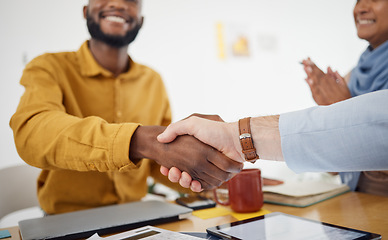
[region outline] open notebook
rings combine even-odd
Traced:
[[[102,235],[124,231],[147,225],[153,225],[171,221],[175,221],[186,218],[191,215],[192,209],[174,204],[161,201],[142,201],[124,204],[114,205],[85,210],[61,214],[46,216],[46,217],[24,220],[19,222],[19,226],[21,234],[23,240],[42,239],[74,239],[87,238],[96,233]]]

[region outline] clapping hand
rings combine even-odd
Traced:
[[[307,75],[306,81],[310,87],[313,98],[318,105],[329,105],[352,97],[344,79],[337,71],[335,73],[329,66],[326,74],[320,69],[308,58],[302,61],[303,66],[304,64],[304,69]]]

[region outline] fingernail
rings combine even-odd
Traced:
[[[306,66],[306,71],[308,71],[310,73],[313,71],[311,67],[309,65],[307,68]]]

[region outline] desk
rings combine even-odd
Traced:
[[[264,204],[263,208],[272,212],[281,212],[314,220],[321,221],[342,226],[381,234],[384,237],[388,238],[388,198],[366,194],[353,192],[349,192],[334,198],[322,202],[305,208],[299,208],[283,206],[271,204]],[[237,220],[232,217],[228,216],[204,220],[198,218],[190,215],[189,219],[183,221],[158,225],[158,227],[173,231],[188,232],[205,232],[208,227],[226,223]]]
[[[353,192],[350,192],[328,200],[305,208],[299,208],[268,204],[264,204],[263,208],[273,212],[281,212],[314,220],[317,220],[329,223],[371,232],[378,233],[387,238],[388,236],[388,198],[366,194]],[[226,216],[203,220],[194,216],[190,216],[189,218],[181,221],[157,225],[157,227],[173,231],[184,232],[206,232],[206,228],[235,221],[237,220],[231,216]],[[11,231],[12,240],[20,240],[18,226],[7,229]]]

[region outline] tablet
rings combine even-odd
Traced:
[[[381,235],[353,229],[303,218],[278,212],[274,212],[266,215],[245,220],[222,225],[206,229],[208,233],[225,239],[242,240],[282,240],[287,239],[291,240],[300,239],[329,240],[333,239],[352,240],[360,240],[381,239]]]

